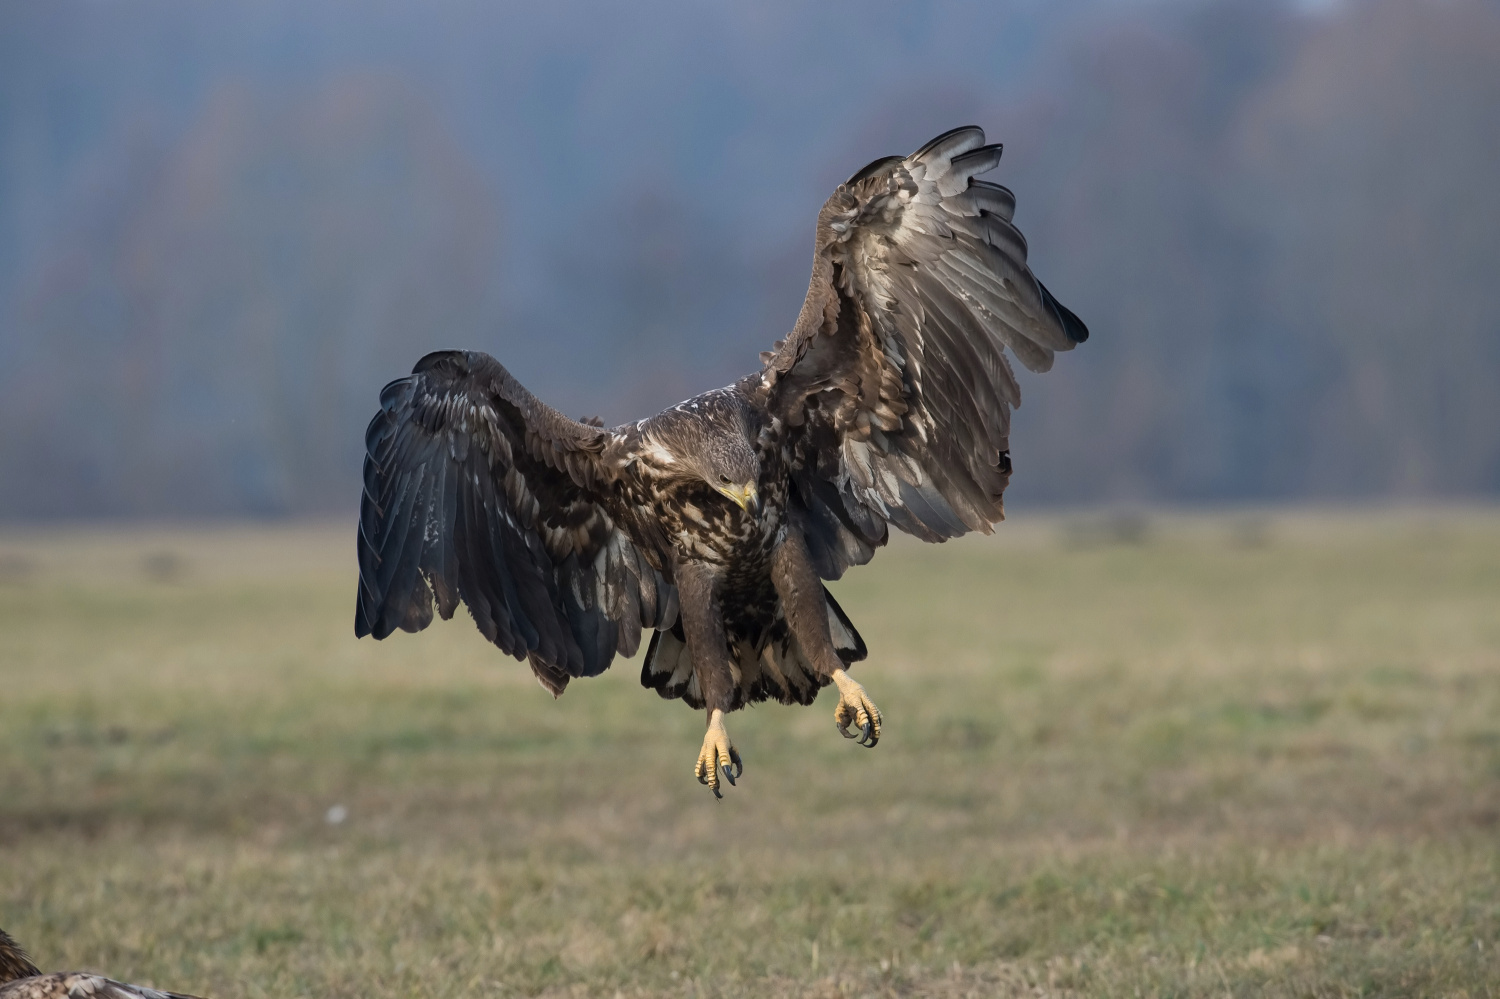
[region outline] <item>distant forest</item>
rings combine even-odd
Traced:
[[[263,516],[349,512],[358,500],[362,432],[382,386],[435,346],[490,350],[539,395],[573,414],[631,419],[746,372],[794,319],[806,284],[815,212],[838,182],[877,155],[907,152],[947,127],[974,122],[1007,147],[995,179],[1014,188],[1037,274],[1090,325],[1094,337],[1044,376],[1026,376],[1012,439],[1014,504],[1468,498],[1500,496],[1500,4],[1492,0],[1351,0],[1313,5],[1237,0],[733,5],[671,0],[616,6],[423,4],[0,2],[0,518]]]

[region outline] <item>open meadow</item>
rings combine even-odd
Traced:
[[[1214,515],[1016,517],[993,537],[929,547],[902,539],[832,588],[873,651],[854,671],[886,714],[885,735],[872,753],[838,737],[828,692],[810,709],[763,705],[729,718],[747,771],[719,803],[691,777],[703,718],[640,687],[635,661],[551,699],[522,666],[487,646],[466,618],[381,643],[355,640],[352,525],[0,531],[0,922],[47,968],[93,967],[116,977],[218,997],[633,996],[1489,996],[1500,992],[1500,511],[1353,511]]]

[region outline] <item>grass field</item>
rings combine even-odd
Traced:
[[[0,533],[0,921],[48,967],[80,967],[213,996],[488,996],[1497,995],[1500,941],[1500,512],[1325,512],[1209,517],[1015,519],[995,537],[937,547],[900,542],[834,588],[873,651],[856,671],[886,714],[886,733],[873,753],[837,737],[828,693],[811,709],[762,706],[729,719],[747,773],[720,803],[692,779],[702,718],[639,687],[638,664],[625,663],[553,701],[519,665],[486,646],[466,620],[377,644],[352,638],[352,533],[348,526]]]

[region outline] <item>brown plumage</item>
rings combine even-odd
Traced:
[[[639,647],[643,629],[654,629],[642,672],[642,685],[710,713],[696,773],[719,794],[721,773],[732,783],[742,767],[723,727],[723,714],[763,699],[808,705],[831,682],[839,688],[838,728],[870,746],[879,739],[881,716],[845,668],[865,657],[865,643],[821,582],[869,560],[893,526],[931,542],[991,528],[1003,515],[1002,495],[1010,477],[1009,422],[1021,396],[1006,350],[1035,372],[1050,369],[1054,354],[1087,339],[1087,328],[1030,273],[1009,190],[973,179],[997,165],[1001,151],[972,126],[943,134],[910,156],[878,160],[838,187],[819,213],[810,288],[794,329],[762,357],[762,370],[640,422],[610,429],[568,419],[530,395],[493,357],[449,350],[423,357],[410,376],[387,385],[369,428],[359,535],[358,636],[420,630],[464,601],[485,638],[529,664],[544,686],[558,696],[572,678],[595,675]]]
[[[198,999],[193,996],[122,983],[96,975],[80,972],[62,972],[43,974],[5,931],[0,929],[0,999]]]

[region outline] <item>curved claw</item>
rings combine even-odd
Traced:
[[[843,670],[834,671],[833,678],[839,690],[840,700],[835,712],[835,722],[840,734],[866,748],[872,748],[878,743],[880,736],[881,714],[862,686],[850,679]],[[855,731],[848,729],[851,724],[855,725]]]
[[[722,785],[736,786],[738,777],[743,774],[743,763],[738,753],[730,742],[723,724],[723,711],[715,709],[712,713],[695,769],[695,773],[700,783],[710,788],[717,799],[722,799]]]

